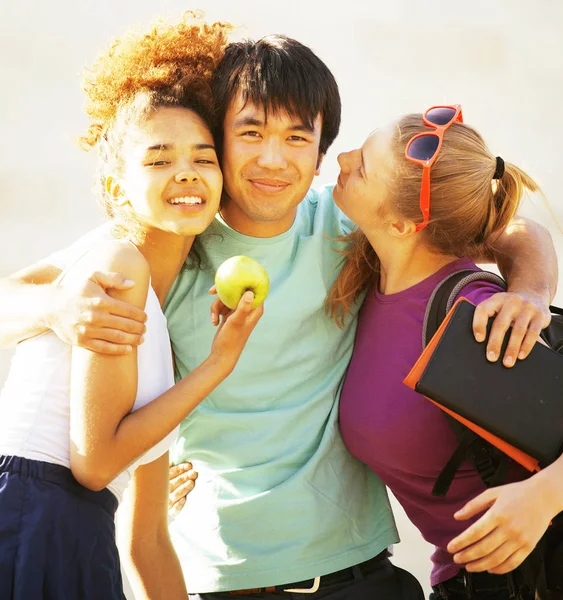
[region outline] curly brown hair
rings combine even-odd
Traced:
[[[211,85],[212,77],[228,43],[228,35],[234,29],[230,23],[205,23],[200,12],[187,11],[178,23],[166,23],[160,19],[145,31],[133,27],[122,38],[114,40],[108,48],[85,73],[83,83],[86,99],[85,109],[90,121],[89,131],[78,140],[84,150],[97,149],[99,160],[96,187],[104,212],[113,222],[114,237],[126,237],[139,242],[143,235],[143,228],[132,211],[118,207],[107,190],[108,177],[122,174],[123,165],[122,147],[129,125],[140,123],[156,110],[163,107],[181,107],[194,111],[213,133],[215,126],[215,116]]]
[[[120,109],[131,103],[139,92],[161,92],[174,87],[187,77],[193,80],[203,81],[210,87],[212,76],[223,55],[228,42],[228,36],[234,27],[230,23],[217,22],[210,24],[203,22],[201,12],[187,11],[179,22],[171,24],[160,20],[150,26],[146,32],[133,27],[122,38],[114,40],[106,51],[100,55],[92,67],[86,69],[83,80],[83,88],[86,94],[85,109],[91,123],[87,134],[80,138],[82,146],[87,149],[94,147],[115,120]]]

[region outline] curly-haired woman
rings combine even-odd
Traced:
[[[229,24],[204,24],[190,15],[179,24],[154,26],[147,32],[131,32],[102,55],[86,76],[87,111],[91,124],[82,144],[99,152],[99,191],[110,222],[108,239],[67,249],[67,268],[59,278],[66,285],[80,285],[98,271],[123,273],[135,285],[109,293],[147,312],[148,318],[144,344],[123,355],[102,355],[66,344],[50,331],[20,342],[0,402],[0,587],[3,597],[14,599],[124,599],[114,527],[114,512],[132,475],[128,496],[130,576],[137,591],[151,598],[188,598],[181,571],[167,532],[168,449],[176,427],[197,404],[231,372],[263,310],[252,306],[252,294],[247,292],[235,311],[225,311],[208,359],[174,386],[170,344],[161,305],[190,250],[195,236],[205,230],[216,214],[222,190],[222,178],[212,137],[213,115],[209,80],[227,42]]]

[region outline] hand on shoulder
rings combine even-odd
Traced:
[[[145,326],[146,315],[144,311],[150,278],[149,266],[142,254],[130,243],[123,241],[108,241],[94,247],[64,273],[57,286],[56,306],[48,326],[65,342],[97,352],[112,354],[123,354],[131,350],[131,346],[141,344]]]

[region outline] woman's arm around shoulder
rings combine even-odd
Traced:
[[[137,468],[133,479],[125,493],[124,500],[118,511],[117,520],[117,537],[124,568],[137,600],[145,599],[156,600],[180,600],[188,598],[180,563],[171,542],[168,529],[168,452],[157,460]]]

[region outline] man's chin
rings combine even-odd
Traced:
[[[286,210],[281,209],[279,210],[260,210],[247,213],[247,216],[255,222],[270,223],[274,223],[294,218],[296,213],[297,207],[292,207]]]

